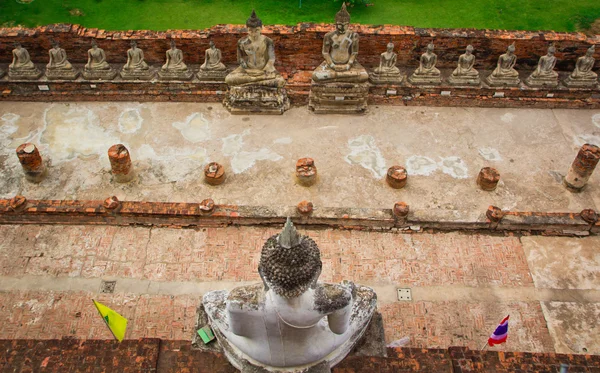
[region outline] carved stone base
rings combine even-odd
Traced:
[[[517,77],[512,78],[510,77],[506,77],[500,78],[492,76],[494,75],[489,75],[485,80],[488,85],[492,87],[517,87],[519,86],[521,82],[519,78]]]
[[[73,69],[69,70],[53,69],[47,69],[46,72],[46,77],[51,80],[74,80],[79,76],[79,72],[78,70],[73,68]]]
[[[224,82],[228,72],[227,70],[220,71],[200,70],[197,74],[198,78],[202,81],[209,81]]]
[[[126,80],[150,80],[154,77],[155,73],[154,69],[152,68],[147,69],[149,70],[121,70],[120,74],[123,79]]]
[[[366,111],[368,103],[369,83],[316,83],[313,81],[311,85],[311,89],[309,97],[309,109],[318,114],[361,114]]]
[[[176,81],[188,81],[192,79],[193,77],[193,72],[188,69],[189,70],[183,71],[168,71],[160,70],[158,71],[158,75],[161,80]]]
[[[230,87],[223,104],[227,110],[234,114],[238,114],[242,115],[249,114],[282,114],[289,109],[290,105],[286,90],[282,88],[258,86],[243,86],[239,87]]]
[[[42,75],[44,73],[37,68],[32,69],[28,70],[16,70],[9,67],[8,77],[11,79],[20,80],[35,80],[39,79]]]
[[[405,75],[404,74],[392,75],[384,75],[373,72],[373,73],[369,74],[369,79],[370,83],[375,84],[379,84],[383,85],[387,84],[394,85],[401,84],[405,77]]]
[[[530,87],[538,88],[542,88],[551,87],[553,88],[558,86],[558,75],[554,78],[548,78],[544,79],[540,78],[535,78],[530,76],[526,79],[525,80],[525,84]]]
[[[572,76],[568,76],[563,82],[566,87],[573,88],[594,88],[598,85],[598,81],[595,79],[590,79],[586,80],[580,79],[574,79],[570,77]]]
[[[441,79],[441,75],[417,75],[413,73],[408,79],[409,82],[414,85],[440,85],[442,80]]]
[[[481,83],[479,76],[475,77],[463,76],[458,76],[450,75],[448,78],[448,82],[450,85],[457,86],[479,86]]]
[[[111,80],[115,78],[117,74],[117,71],[111,68],[112,69],[106,70],[84,70],[82,74],[84,79],[89,80]]]

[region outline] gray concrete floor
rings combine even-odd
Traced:
[[[317,206],[344,207],[389,208],[398,200],[406,201],[415,209],[442,209],[464,211],[483,211],[491,204],[510,210],[573,211],[600,206],[600,172],[596,171],[583,194],[571,194],[560,183],[583,142],[600,143],[600,110],[559,110],[372,106],[365,116],[314,115],[304,107],[293,108],[282,116],[232,116],[218,104],[180,103],[34,103],[1,102],[0,110],[0,198],[9,198],[20,193],[31,199],[103,199],[113,194],[123,200],[198,201],[210,197],[217,202],[247,205],[294,205],[306,198]],[[38,186],[25,181],[15,153],[16,146],[24,142],[34,142],[50,164],[48,177]],[[107,155],[108,147],[123,142],[130,150],[136,173],[135,179],[126,185],[112,182]],[[296,184],[294,177],[295,161],[302,157],[314,157],[319,175],[319,182],[308,189]],[[501,180],[496,192],[482,192],[474,181],[480,167],[491,166],[500,170]],[[386,169],[395,164],[406,166],[410,175],[407,187],[401,190],[390,189],[385,182]],[[203,183],[203,165],[215,160],[226,167],[227,179],[223,185],[215,187]]]

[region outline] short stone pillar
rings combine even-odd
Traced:
[[[485,167],[480,170],[477,179],[477,184],[480,186],[482,190],[487,191],[491,191],[495,190],[500,179],[500,174],[495,168],[489,167]]]
[[[115,181],[121,183],[129,182],[133,178],[134,174],[129,151],[123,144],[117,144],[110,147],[108,151],[108,155],[111,166],[111,170]]]
[[[386,180],[389,186],[396,189],[401,189],[406,185],[407,181],[407,172],[405,168],[401,166],[393,166],[388,169],[387,173]]]
[[[564,179],[564,184],[570,191],[577,192],[582,191],[593,172],[600,159],[600,149],[598,146],[591,144],[584,144],[579,151],[569,170],[567,175]]]
[[[313,209],[313,203],[309,201],[303,200],[297,206],[297,210],[303,215],[308,215],[312,213]]]
[[[111,196],[103,201],[103,207],[108,210],[114,210],[118,207],[120,206],[120,202],[116,196]]]
[[[16,152],[25,174],[27,180],[35,183],[39,183],[43,179],[46,174],[46,168],[37,147],[33,144],[29,143],[25,143],[16,148]]]
[[[409,211],[409,205],[404,202],[396,202],[393,208],[393,213],[394,217],[399,218],[405,219],[408,215]]]
[[[220,164],[216,162],[212,162],[205,166],[204,170],[205,178],[206,183],[210,185],[219,185],[223,183],[225,179],[224,167]]]
[[[296,166],[296,175],[297,179],[300,184],[305,186],[309,186],[313,185],[316,181],[317,177],[317,171],[316,167],[312,158],[302,158],[297,161]]]

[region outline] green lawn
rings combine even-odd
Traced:
[[[21,4],[14,0],[0,0],[0,24],[32,26],[54,23],[77,23],[85,26],[113,30],[146,29],[164,30],[169,29],[203,29],[219,23],[244,23],[253,7],[265,24],[295,24],[299,22],[332,22],[341,2],[331,0],[302,0],[302,8],[298,7],[298,0],[35,0],[28,4]],[[588,26],[595,19],[600,17],[600,0],[397,0],[372,0],[374,4],[370,7],[358,6],[351,8],[352,22],[367,24],[395,24],[422,27],[457,28],[457,27],[499,29],[574,31]],[[84,13],[79,16],[72,15],[74,9],[78,9]]]

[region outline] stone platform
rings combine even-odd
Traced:
[[[308,108],[317,114],[363,114],[367,109],[367,105],[369,93],[369,83],[362,83],[358,84],[350,83],[313,83],[311,84]]]

